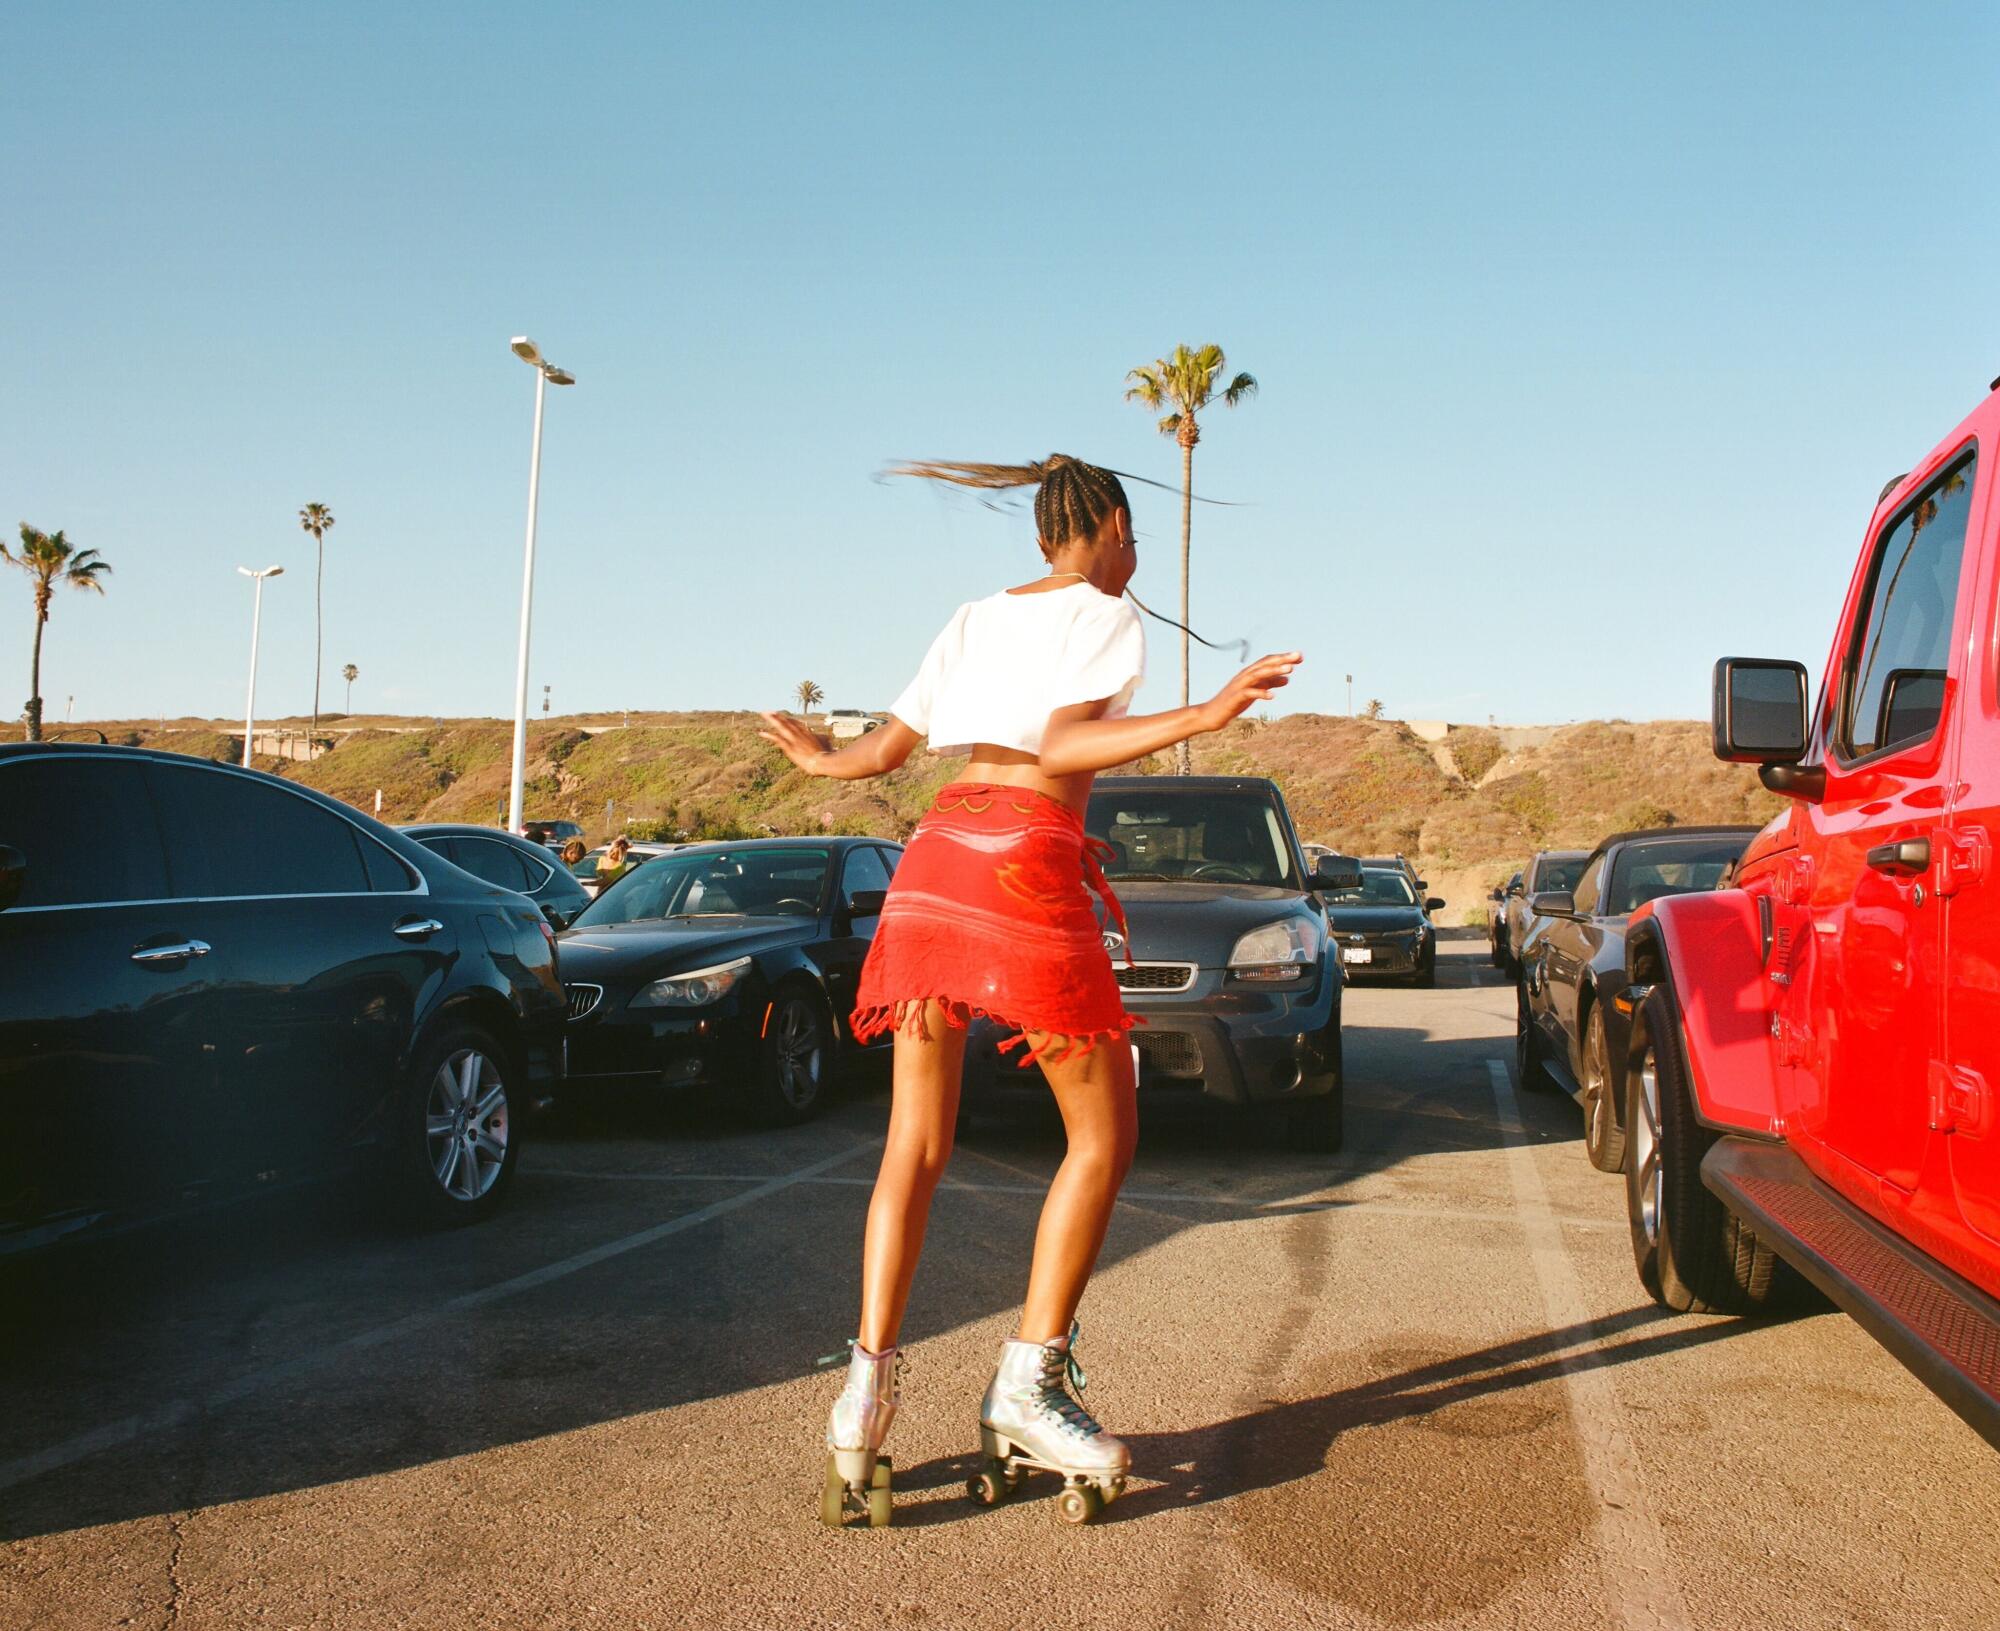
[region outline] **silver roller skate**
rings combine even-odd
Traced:
[[[1058,1500],[1058,1515],[1067,1524],[1091,1520],[1123,1492],[1131,1458],[1126,1444],[1108,1433],[1072,1395],[1069,1383],[1080,1393],[1087,1380],[1073,1353],[1079,1329],[1073,1322],[1069,1335],[1046,1344],[1009,1339],[1003,1346],[999,1366],[980,1410],[983,1471],[968,1481],[968,1495],[986,1506],[999,1505],[1013,1494],[1025,1469],[1045,1470],[1062,1476],[1065,1486]]]
[[[850,1515],[865,1516],[870,1527],[887,1526],[891,1519],[891,1458],[881,1453],[899,1401],[902,1353],[898,1348],[876,1355],[850,1340],[847,1380],[832,1409],[827,1432],[828,1457],[819,1515],[824,1525],[842,1527]]]

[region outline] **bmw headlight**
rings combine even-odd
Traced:
[[[721,965],[675,975],[651,982],[640,989],[631,1000],[630,1007],[701,1007],[717,1002],[737,987],[750,972],[754,961],[748,956]]]
[[[1311,919],[1293,917],[1266,924],[1243,935],[1233,947],[1228,964],[1230,975],[1241,980],[1272,982],[1293,981],[1308,973],[1319,953],[1318,930]]]

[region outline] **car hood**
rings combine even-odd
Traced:
[[[818,930],[814,921],[794,918],[735,917],[718,919],[658,920],[571,928],[558,936],[560,970],[564,980],[610,981],[656,977],[810,941]]]
[[[1222,967],[1240,936],[1264,924],[1295,916],[1317,916],[1310,897],[1290,889],[1246,884],[1218,883],[1113,881],[1112,886],[1126,914],[1131,933],[1131,954],[1137,961],[1192,962],[1204,967]],[[1114,952],[1114,962],[1123,962],[1122,952]]]
[[[1414,906],[1369,906],[1336,904],[1328,906],[1328,916],[1335,933],[1382,933],[1413,930],[1425,921],[1423,914]]]

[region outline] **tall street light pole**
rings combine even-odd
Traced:
[[[254,580],[255,586],[253,601],[253,627],[242,763],[244,768],[251,768],[254,726],[255,696],[261,614],[261,598],[265,580],[283,573],[283,565],[274,565],[260,571],[238,567],[239,573]]]
[[[507,824],[509,832],[522,831],[529,660],[540,460],[545,389],[548,384],[572,385],[575,377],[545,361],[534,342],[524,335],[511,340],[512,352],[536,370],[537,378],[529,490],[517,674],[517,685]]]

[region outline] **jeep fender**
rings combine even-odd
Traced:
[[[1740,888],[1710,892],[1665,897],[1644,906],[1631,919],[1627,943],[1628,975],[1637,985],[1669,984],[1678,1011],[1698,1116],[1712,1128],[1777,1138],[1782,1123],[1778,1073],[1765,986],[1765,947],[1756,899]]]

